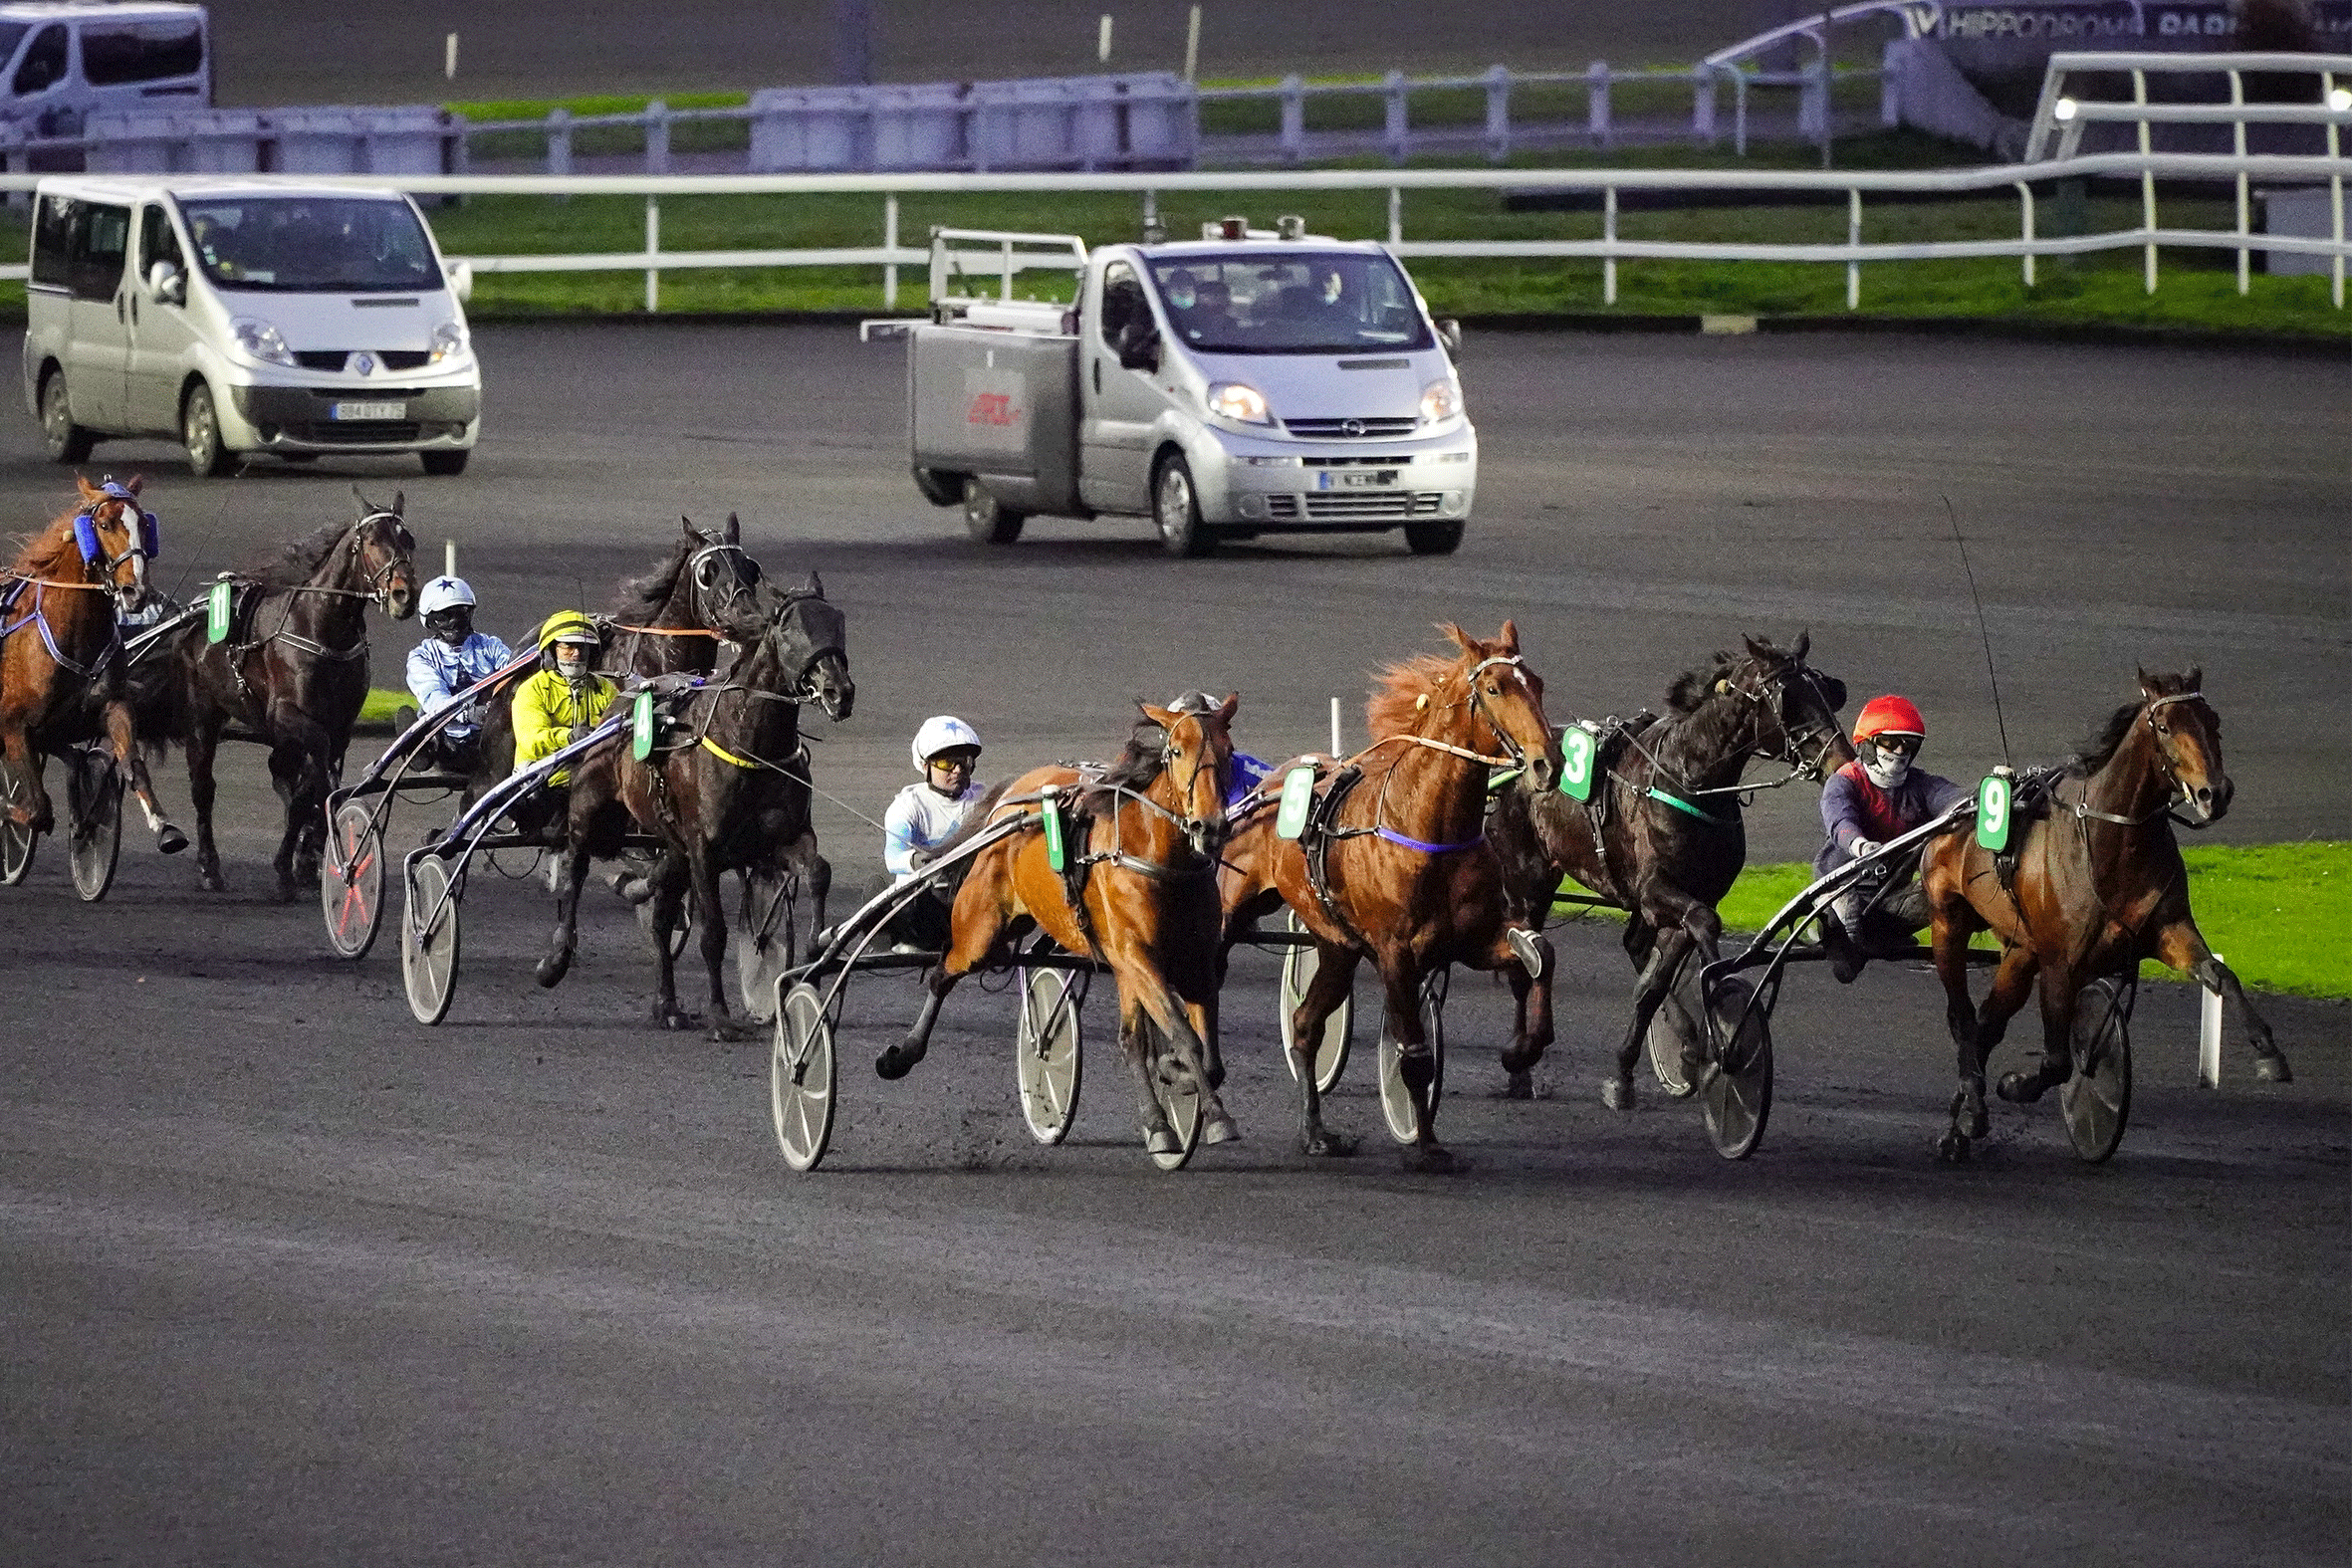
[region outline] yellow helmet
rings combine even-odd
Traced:
[[[568,609],[555,612],[543,622],[537,633],[537,643],[544,653],[558,642],[600,645],[601,638],[589,618],[581,611]]]

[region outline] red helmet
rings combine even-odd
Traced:
[[[1919,709],[1905,697],[1889,694],[1873,698],[1862,707],[1852,729],[1852,740],[1857,744],[1879,734],[1898,734],[1925,737],[1925,724]]]

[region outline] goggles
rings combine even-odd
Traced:
[[[970,771],[976,766],[976,758],[969,752],[942,752],[927,759],[927,767],[933,769]]]
[[[1893,733],[1883,733],[1870,738],[1868,744],[1875,746],[1880,752],[1908,757],[1916,756],[1921,748],[1923,737]]]

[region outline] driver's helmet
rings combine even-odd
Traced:
[[[561,610],[551,615],[538,629],[536,640],[543,654],[551,652],[557,644],[570,644],[599,647],[601,639],[594,625],[585,613],[577,610]]]
[[[429,580],[420,591],[418,602],[418,614],[428,620],[439,612],[454,607],[474,607],[477,602],[474,592],[464,579],[450,575],[440,575]]]
[[[927,719],[920,727],[912,745],[913,764],[918,771],[927,771],[931,759],[943,752],[966,749],[977,755],[981,750],[981,741],[974,729],[959,718],[949,715],[938,715]]]
[[[1852,739],[1856,745],[1882,737],[1897,740],[1909,738],[1915,750],[1925,737],[1925,723],[1920,711],[1910,700],[1898,695],[1889,694],[1875,697],[1865,704],[1858,715],[1852,730]]]

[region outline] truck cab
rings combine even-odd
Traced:
[[[1235,220],[1209,226],[1200,241],[1084,247],[1074,236],[940,234],[934,237],[934,320],[913,329],[909,356],[910,437],[918,487],[936,504],[962,505],[975,536],[1007,543],[1030,516],[1149,516],[1171,555],[1207,555],[1220,541],[1272,532],[1402,532],[1415,554],[1446,554],[1458,546],[1475,499],[1477,444],[1452,359],[1460,338],[1452,324],[1434,322],[1403,269],[1382,246],[1309,236],[1295,219],[1269,233]],[[1076,273],[1069,303],[1011,299],[1014,275],[1056,263]],[[999,274],[996,298],[962,291],[993,262]]]

